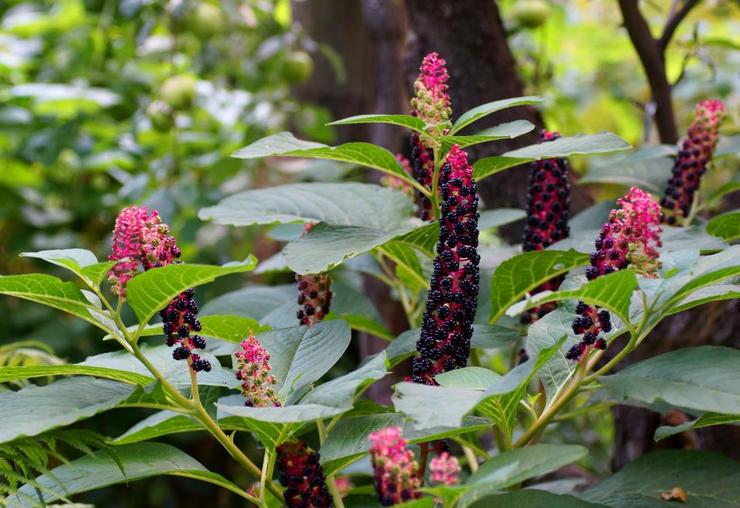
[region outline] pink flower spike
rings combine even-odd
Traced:
[[[447,82],[449,76],[445,66],[447,62],[434,52],[427,55],[423,60],[418,77],[414,84],[415,96],[411,101],[413,114],[419,117],[429,126],[439,126],[437,131],[432,134],[441,135],[446,129],[445,124],[449,122],[451,113],[450,100],[447,91],[448,87]]]
[[[234,354],[236,359],[235,372],[236,379],[240,381],[242,394],[245,398],[245,405],[255,407],[274,407],[282,405],[274,392],[274,386],[277,382],[271,371],[271,367],[269,363],[270,355],[254,335],[250,334],[246,339],[241,342],[241,349]]]
[[[429,466],[431,482],[448,485],[456,485],[459,481],[459,474],[461,470],[459,462],[455,456],[451,455],[446,451],[445,451],[431,459]]]
[[[661,202],[664,212],[664,222],[670,225],[677,224],[678,220],[689,216],[695,193],[700,188],[701,178],[706,171],[719,138],[719,126],[725,116],[725,107],[721,100],[712,99],[703,101],[697,104],[695,112],[695,118],[688,130],[687,137],[680,146],[664,196]]]
[[[375,488],[381,505],[389,506],[412,500],[421,496],[418,490],[421,485],[419,474],[419,466],[415,459],[412,451],[408,449],[406,441],[401,437],[401,427],[389,427],[370,433],[370,452],[374,473]]]

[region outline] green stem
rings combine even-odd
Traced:
[[[332,497],[335,508],[344,508],[344,504],[333,474],[326,476],[326,481],[327,487]],[[317,422],[317,427],[320,443],[322,446],[327,436],[327,430],[322,419],[318,419]]]
[[[273,474],[276,457],[276,455],[266,450],[263,459],[263,464],[260,481],[259,500],[261,506],[267,507],[266,497],[265,492],[266,494],[267,481],[272,478]]]
[[[580,383],[587,371],[587,362],[585,357],[581,362],[575,376],[570,382],[564,391],[560,393],[551,406],[545,409],[538,419],[532,425],[513,445],[516,449],[527,445],[549,422],[562,407],[576,394]]]
[[[475,473],[478,470],[479,466],[476,456],[472,449],[466,446],[462,446],[463,452],[468,462],[469,470],[470,468],[471,473]]]

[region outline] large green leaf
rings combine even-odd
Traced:
[[[49,502],[79,493],[149,477],[163,475],[173,475],[208,482],[229,490],[244,497],[242,489],[220,475],[209,471],[200,463],[185,453],[169,445],[151,442],[147,443],[124,445],[115,449],[115,455],[101,451],[62,465],[36,479],[37,484],[41,487],[44,501]],[[34,488],[28,484],[21,489],[21,494],[8,499],[8,507],[19,507],[34,506],[39,503]]]
[[[580,508],[598,508],[603,506],[584,501],[570,495],[560,495],[531,488],[505,494],[491,495],[483,497],[469,505],[472,508]]]
[[[655,441],[660,441],[673,435],[693,430],[712,426],[721,425],[736,424],[740,423],[740,414],[730,414],[706,413],[700,417],[675,426],[661,426],[656,429],[655,434]]]
[[[630,149],[631,145],[618,136],[610,132],[603,132],[596,134],[585,134],[567,137],[561,137],[555,140],[537,144],[506,152],[502,156],[534,160],[562,157],[568,157],[574,155],[584,155],[615,152]]]
[[[352,163],[381,171],[402,179],[415,187],[420,185],[406,173],[393,154],[385,149],[369,143],[361,142],[346,143],[335,147],[331,147],[323,144],[298,140],[290,132],[283,132],[260,139],[231,155],[236,158],[247,159],[260,158],[270,156],[298,157],[331,160]]]
[[[664,450],[647,454],[626,465],[623,469],[582,493],[580,497],[588,501],[615,508],[660,508],[672,505],[694,508],[730,508],[740,506],[740,467],[736,461],[718,454],[695,451]],[[685,503],[667,502],[661,499],[661,493],[669,493],[676,486],[687,492],[688,499]]]
[[[519,390],[530,381],[537,371],[562,345],[563,339],[548,349],[541,350],[537,359],[526,362],[515,367],[504,376],[491,376],[489,385],[471,388],[469,372],[463,369],[439,375],[437,379],[441,386],[432,386],[415,383],[405,382],[396,385],[393,402],[396,409],[413,419],[416,428],[421,430],[437,426],[453,427],[461,425],[463,418],[481,403],[493,398],[498,398]],[[518,399],[512,403],[506,399],[506,410],[515,410]],[[439,407],[444,407],[444,412],[439,411]],[[462,376],[462,380],[458,380],[458,376]],[[503,415],[508,419],[509,415]]]
[[[211,282],[217,278],[231,274],[253,270],[256,265],[256,258],[252,256],[240,263],[230,263],[220,266],[189,264],[175,264],[149,270],[136,276],[129,281],[127,287],[128,302],[136,315],[140,323],[148,323],[157,312],[167,306],[173,298],[188,289]]]
[[[544,292],[510,309],[512,314],[516,314],[527,308],[538,306],[545,302],[568,300],[579,300],[608,309],[616,314],[624,323],[629,322],[629,313],[631,297],[637,286],[637,280],[635,272],[627,269],[608,274],[587,282],[577,289],[563,290],[548,293]]]
[[[528,252],[521,254],[501,263],[494,273],[491,284],[491,299],[492,305],[490,321],[492,323],[499,319],[506,311],[512,305],[522,298],[526,293],[533,290],[549,279],[565,273],[575,267],[584,265],[588,263],[588,256],[572,250],[564,251],[545,250]]]
[[[320,223],[303,237],[287,244],[283,252],[288,267],[295,272],[304,274],[311,273],[318,273],[328,271],[345,261],[376,248],[414,228],[416,224],[410,223],[393,230],[371,228],[359,226],[345,226]]]
[[[269,326],[261,324],[255,319],[240,316],[228,315],[208,315],[200,317],[202,329],[199,334],[207,338],[213,338],[239,344],[250,333],[258,333],[269,330]],[[141,331],[140,337],[153,336],[163,336],[162,326],[160,323],[148,326]],[[132,331],[139,327],[133,326],[128,329]]]
[[[0,383],[30,379],[42,377],[59,376],[90,376],[108,379],[135,385],[145,386],[150,383],[154,379],[148,376],[128,371],[99,367],[95,367],[76,364],[61,364],[57,365],[40,365],[24,366],[4,367],[0,372]]]
[[[524,159],[516,157],[492,156],[477,160],[473,165],[474,172],[473,173],[475,180],[479,182],[485,178],[516,166],[524,165],[532,161],[534,159]]]
[[[260,321],[273,310],[287,301],[297,298],[295,283],[275,286],[250,286],[224,294],[210,300],[202,307],[200,315],[204,317],[208,315],[233,315],[252,318]]]
[[[482,231],[518,221],[526,217],[526,212],[520,209],[504,208],[497,209],[485,210],[480,212],[480,215],[478,223],[479,230]]]
[[[732,211],[712,218],[706,225],[706,229],[709,234],[720,237],[729,242],[740,238],[740,211]]]
[[[425,128],[425,122],[418,117],[409,115],[375,114],[363,114],[342,119],[326,124],[329,125],[342,125],[365,124],[379,123],[390,124],[405,127],[421,133]]]
[[[170,383],[179,388],[189,388],[191,383],[189,371],[185,362],[177,361],[172,358],[172,348],[165,345],[153,346],[142,344],[140,348],[149,361]],[[98,367],[134,373],[145,376],[152,376],[146,368],[137,358],[125,351],[116,351],[92,356],[76,365]],[[198,384],[210,386],[234,387],[239,385],[230,369],[223,368],[213,355],[205,351],[200,351],[199,355],[210,362],[212,367],[210,372],[202,372],[198,374]]]
[[[558,469],[582,458],[587,454],[587,450],[582,446],[572,445],[539,444],[528,447],[516,449],[504,452],[490,459],[481,465],[477,471],[471,475],[466,484],[470,487],[460,500],[460,507],[467,507],[478,500],[495,492],[520,483],[530,478],[536,477]]]
[[[47,250],[35,252],[25,252],[20,254],[21,257],[27,257],[41,259],[55,265],[60,266],[71,271],[82,278],[83,274],[82,269],[88,266],[94,265],[98,263],[96,256],[91,251],[83,249],[73,248],[71,249],[61,249]]]
[[[300,222],[324,222],[331,225],[357,226],[386,230],[392,229],[413,214],[413,206],[408,197],[397,191],[371,184],[353,183],[298,183],[262,189],[250,190],[236,194],[225,199],[215,206],[202,209],[198,216],[203,220],[212,220],[217,223],[239,226],[258,224],[266,224]]]
[[[512,107],[540,103],[544,101],[541,97],[533,96],[523,96],[494,101],[473,108],[462,114],[454,123],[450,130],[450,134],[453,135],[468,125],[498,111]]]
[[[402,433],[407,442],[414,443],[449,438],[459,435],[484,429],[488,427],[488,422],[484,419],[473,417],[466,418],[461,426],[448,428],[436,427],[418,430],[401,413],[377,413],[371,414],[348,415],[342,418],[329,434],[320,450],[320,454],[325,473],[329,474],[345,467],[365,455],[369,448],[369,436],[371,432],[390,426],[398,426],[402,428]]]
[[[286,401],[290,396],[320,379],[337,361],[348,347],[351,339],[351,331],[346,322],[339,320],[321,322],[311,327],[301,326],[264,332],[258,335],[260,342],[269,352],[271,357],[270,362],[273,372],[277,379],[280,397]]]
[[[93,305],[90,302],[75,284],[71,282],[65,282],[56,277],[43,274],[27,274],[23,275],[0,276],[0,293],[32,301],[58,309],[78,317],[95,325],[109,333],[113,332],[103,319],[104,313]]]
[[[579,183],[617,184],[627,186],[636,186],[657,194],[662,194],[670,176],[673,163],[672,156],[676,154],[677,149],[675,145],[658,145],[638,149],[624,156],[600,164],[592,163],[587,174],[579,179]]]
[[[660,355],[632,365],[613,375],[600,377],[600,380],[612,396],[620,401],[648,404],[659,404],[669,407],[677,407],[689,410],[723,413],[740,414],[740,386],[735,382],[740,364],[740,350],[718,346],[702,346],[694,348],[685,348]]]
[[[511,139],[527,133],[534,129],[534,124],[525,120],[518,120],[505,123],[484,130],[472,135],[460,136],[462,135],[451,135],[442,137],[441,141],[444,149],[447,150],[453,145],[457,145],[463,148],[474,145],[504,139]]]
[[[112,408],[129,397],[134,392],[134,387],[128,384],[108,380],[89,377],[74,377],[60,380],[45,386],[30,385],[18,391],[0,392],[0,412],[3,416],[0,428],[0,442],[6,442],[22,436],[33,436],[54,428],[67,425]]]

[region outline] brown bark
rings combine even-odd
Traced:
[[[405,0],[413,37],[410,42],[406,67],[410,87],[418,71],[419,63],[425,54],[435,50],[447,61],[453,118],[474,107],[490,101],[525,95],[525,87],[518,73],[515,60],[506,40],[506,35],[496,2],[492,1],[483,2],[472,0]],[[543,126],[542,118],[534,107],[517,107],[498,112],[465,129],[462,133],[473,133],[496,124],[523,119],[535,124],[535,130],[518,138],[479,145],[466,149],[474,160],[538,142],[538,134]],[[488,178],[478,185],[485,208],[524,207],[526,203],[527,185],[527,167],[517,167]],[[575,188],[572,199],[575,212],[591,202],[584,190]],[[521,234],[521,224],[502,231],[509,241],[518,241]]]
[[[308,35],[316,41],[328,45],[341,57],[346,73],[346,80],[340,83],[326,58],[319,58],[313,78],[297,91],[297,97],[329,108],[336,119],[364,113],[391,113],[403,111],[407,100],[401,62],[402,52],[407,30],[404,9],[400,1],[375,0],[313,0],[309,2],[293,2],[294,14]],[[392,298],[388,287],[371,277],[365,277],[364,291],[375,305],[389,330],[396,336],[408,328],[405,315],[400,304]],[[402,129],[388,125],[366,125],[344,126],[337,129],[337,141],[368,140],[395,152],[402,149],[405,140]],[[384,380],[373,385],[367,393],[371,398],[382,403],[390,403],[390,386],[399,380],[388,375]],[[388,343],[367,334],[360,334],[359,353],[363,358],[385,348]],[[380,175],[373,173],[369,179],[377,181]]]

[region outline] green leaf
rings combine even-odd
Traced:
[[[740,423],[740,415],[713,413],[706,413],[700,417],[675,426],[661,426],[656,429],[654,438],[656,442],[677,434],[706,427],[720,425],[736,424]]]
[[[150,383],[154,379],[148,376],[127,371],[107,368],[87,366],[76,364],[62,364],[60,365],[41,365],[6,367],[0,370],[0,383],[52,376],[90,376],[118,381],[134,385],[144,386]]]
[[[561,137],[555,140],[532,145],[504,153],[503,157],[514,157],[523,159],[534,160],[563,157],[568,157],[574,155],[585,155],[620,151],[630,149],[631,145],[618,136],[610,132],[603,132],[596,134],[584,134],[568,137]]]
[[[491,297],[492,307],[489,322],[493,323],[501,317],[509,307],[518,301],[528,292],[533,290],[549,279],[565,273],[574,268],[588,263],[588,256],[577,252],[573,250],[565,251],[546,250],[527,252],[516,256],[501,263],[494,273],[491,284]]]
[[[418,183],[406,173],[393,154],[385,149],[369,143],[361,142],[346,143],[335,147],[331,147],[323,144],[298,140],[290,132],[283,132],[263,138],[232,154],[233,157],[244,159],[260,158],[270,156],[299,157],[341,161],[356,164],[381,171],[401,179],[413,186],[419,187]]]
[[[545,302],[568,300],[579,300],[608,309],[616,314],[625,323],[629,323],[629,309],[632,294],[637,287],[637,279],[634,271],[627,269],[602,276],[587,282],[577,289],[567,290],[561,290],[554,292],[544,292],[510,309],[511,314],[518,314],[525,308],[535,307]]]
[[[522,165],[523,166],[532,161],[532,159],[524,159],[516,157],[492,156],[477,160],[473,165],[473,175],[476,181],[478,182],[487,177],[511,168]]]
[[[444,151],[448,151],[452,145],[458,145],[463,148],[478,144],[504,139],[512,139],[527,133],[534,129],[534,125],[526,120],[517,120],[497,125],[479,132],[474,135],[463,136],[455,135],[443,136],[441,140]]]
[[[342,125],[365,124],[379,123],[390,124],[409,128],[418,132],[422,132],[426,126],[423,120],[417,117],[409,115],[373,114],[365,114],[346,118],[329,123],[326,125]]]
[[[374,357],[352,372],[324,383],[309,392],[306,396],[301,399],[301,404],[315,404],[351,408],[357,391],[366,388],[370,384],[384,377],[387,372],[387,357],[384,352]]]
[[[252,256],[240,263],[230,263],[220,266],[189,264],[175,264],[149,270],[136,276],[129,281],[127,287],[128,303],[136,315],[140,323],[148,323],[157,312],[167,306],[173,298],[188,289],[211,282],[218,277],[253,270],[256,265],[256,258]]]
[[[615,508],[659,508],[671,505],[708,508],[730,508],[740,505],[740,469],[736,461],[718,454],[696,451],[663,450],[645,455],[626,465],[623,469],[582,493],[580,497],[584,500]],[[675,487],[680,487],[688,494],[687,503],[672,503],[661,500],[661,493],[668,493]]]
[[[512,107],[524,105],[535,104],[543,102],[542,97],[532,96],[523,96],[494,101],[481,105],[469,110],[460,116],[454,123],[449,133],[453,135],[468,125],[498,111]]]
[[[703,304],[715,301],[734,299],[740,298],[740,284],[720,284],[713,285],[696,290],[683,300],[677,306],[670,309],[669,314],[675,314]]]
[[[688,281],[671,295],[672,303],[677,303],[698,290],[710,285],[735,276],[740,275],[740,245],[736,245],[728,248],[723,251],[713,255],[700,257],[694,265],[690,267],[689,272],[682,277],[675,276],[677,282]]]
[[[247,337],[250,332],[256,334],[267,330],[268,326],[262,325],[255,319],[229,315],[211,315],[207,316],[202,316],[200,320],[202,327],[200,334],[204,336],[224,340],[238,344]],[[158,327],[161,335],[161,327]]]
[[[735,192],[740,191],[740,180],[732,180],[724,183],[710,195],[705,198],[702,204],[703,209],[719,205],[724,197]]]
[[[369,449],[369,436],[371,432],[390,426],[401,426],[404,438],[410,443],[414,443],[449,438],[468,433],[482,430],[488,427],[488,422],[484,419],[472,417],[464,419],[462,426],[451,428],[436,427],[418,430],[400,413],[378,413],[374,414],[347,415],[332,429],[320,450],[321,460],[326,474],[330,474],[347,466],[365,455]]]
[[[706,225],[706,229],[709,234],[720,237],[729,242],[736,240],[740,238],[740,211],[732,211],[712,218]]]
[[[466,484],[470,487],[460,500],[460,507],[467,507],[482,498],[495,492],[520,483],[528,479],[542,475],[572,463],[586,456],[588,450],[583,447],[575,445],[538,444],[528,447],[506,451],[490,459],[482,464],[476,472],[471,475]]]
[[[113,445],[122,445],[154,439],[165,435],[202,430],[204,429],[199,423],[189,416],[170,411],[160,411],[142,420],[118,437],[110,441]]]
[[[55,265],[60,266],[71,271],[81,278],[88,280],[83,272],[83,268],[91,266],[98,263],[96,256],[89,250],[73,248],[60,250],[59,249],[34,252],[25,252],[20,254],[21,257],[27,257],[41,259]]]
[[[107,261],[83,267],[81,271],[84,277],[88,278],[92,282],[92,286],[99,287],[106,278],[109,272],[117,262],[115,261]]]
[[[36,481],[43,489],[43,500],[48,502],[64,498],[79,493],[102,488],[111,485],[133,481],[153,476],[166,475],[178,476],[208,482],[229,490],[243,497],[243,490],[220,475],[209,471],[200,463],[188,455],[174,447],[160,443],[150,442],[146,443],[126,445],[116,448],[114,456],[106,452],[100,451],[55,468],[50,472],[39,477]],[[20,490],[21,494],[10,499],[9,507],[18,507],[33,506],[31,500],[36,499],[34,487],[27,485]]]
[[[570,495],[560,495],[532,488],[499,495],[491,495],[483,497],[469,505],[472,508],[541,508],[545,507],[550,508],[598,508],[602,506],[586,502]]]
[[[665,189],[666,184],[671,175],[673,164],[672,156],[676,154],[677,149],[675,145],[657,145],[637,149],[622,157],[617,158],[607,163],[598,164],[592,163],[587,174],[578,180],[580,184],[616,184],[626,186],[636,186],[657,194],[662,194]]]
[[[689,410],[736,414],[740,414],[740,386],[734,381],[740,366],[740,350],[718,346],[701,346],[694,348],[685,348],[660,355],[632,365],[613,375],[600,377],[600,380],[611,395],[619,401],[633,402],[683,408]]]
[[[330,225],[348,225],[385,230],[393,229],[413,214],[413,205],[406,195],[394,190],[371,184],[351,183],[299,183],[267,188],[250,190],[228,197],[215,206],[199,210],[199,218],[203,220],[212,220],[219,224],[228,224],[238,226],[299,222],[324,222]]]
[[[502,208],[497,209],[480,211],[480,215],[478,223],[479,230],[482,231],[515,222],[526,217],[526,212],[520,209]]]
[[[320,379],[340,358],[349,345],[351,338],[351,331],[346,322],[338,320],[321,322],[312,327],[303,326],[269,331],[258,335],[258,339],[271,355],[270,362],[273,372],[278,382],[277,386],[281,399],[286,400],[294,393]]]
[[[133,393],[134,389],[131,385],[108,380],[88,377],[76,377],[62,379],[45,386],[30,385],[16,392],[0,392],[0,412],[3,416],[0,428],[0,442],[6,442],[22,436],[33,436],[54,428],[67,425],[115,407]]]
[[[185,363],[172,359],[172,348],[163,344],[159,346],[149,346],[143,343],[140,347],[141,351],[160,373],[173,385],[180,388],[189,388],[191,383],[189,371]],[[146,367],[136,358],[126,351],[117,351],[91,356],[76,365],[106,368],[129,372],[145,376],[152,376]],[[198,381],[200,385],[229,387],[234,388],[239,384],[230,369],[224,369],[213,355],[205,351],[200,351],[199,355],[210,362],[212,367],[211,372],[202,372],[198,374]]]
[[[250,286],[234,291],[223,294],[210,300],[202,307],[200,315],[204,317],[208,315],[233,315],[252,318],[260,321],[275,308],[296,297],[296,287],[294,283],[275,286]]]
[[[384,244],[392,239],[413,229],[414,223],[393,230],[377,229],[358,226],[345,226],[320,223],[313,228],[310,232],[298,240],[293,241],[287,244],[283,252],[287,264],[290,269],[298,273],[305,274],[325,272],[330,270],[347,260],[369,251]]]
[[[455,427],[461,424],[463,417],[484,401],[517,392],[530,381],[537,371],[560,347],[565,340],[561,340],[549,348],[541,350],[536,360],[529,361],[515,367],[504,376],[491,376],[492,382],[483,389],[473,389],[469,387],[469,373],[465,371],[461,374],[449,373],[439,376],[440,384],[447,382],[447,386],[432,386],[407,382],[396,384],[393,399],[394,407],[414,420],[416,428],[421,430],[435,426]],[[503,404],[508,408],[516,408],[517,398],[512,405],[510,400],[504,400]],[[458,386],[457,376],[464,376],[465,380]],[[439,407],[444,407],[444,412],[439,411]]]
[[[429,281],[423,270],[422,265],[414,248],[405,243],[396,241],[389,241],[379,248],[380,252],[393,261],[396,265],[396,270],[403,269],[404,273],[416,289],[429,288]]]
[[[104,315],[103,311],[99,310],[92,305],[76,285],[71,282],[65,282],[56,277],[43,274],[27,274],[23,275],[0,276],[0,293],[32,301],[64,311],[95,325],[109,333],[113,332],[95,316]]]

